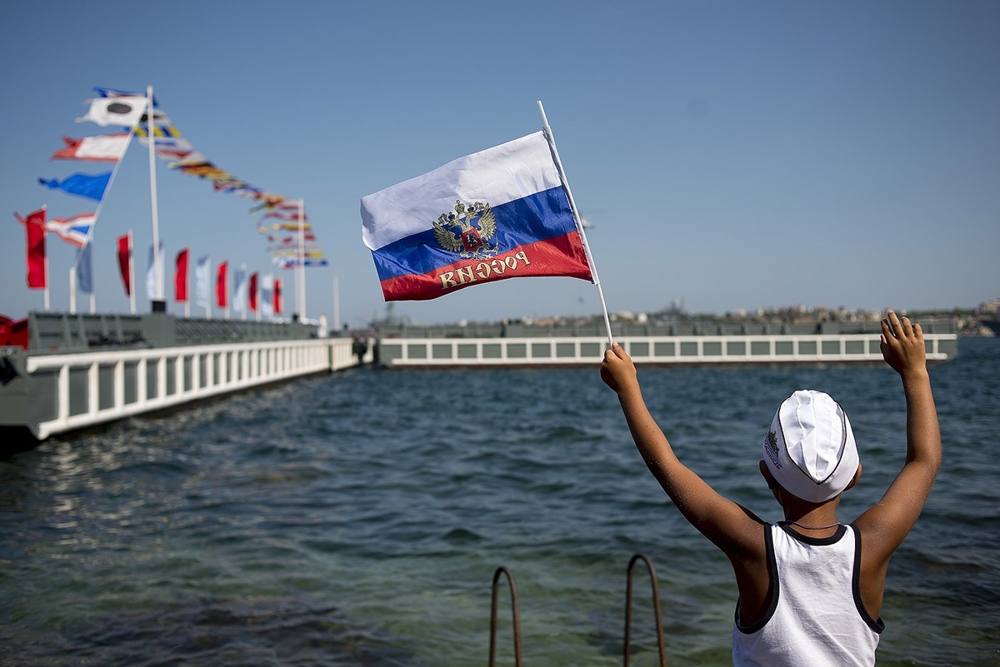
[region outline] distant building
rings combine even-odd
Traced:
[[[997,315],[1000,311],[1000,299],[994,299],[982,302],[979,306],[979,311],[981,315]]]

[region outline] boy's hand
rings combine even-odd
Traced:
[[[902,376],[914,371],[926,370],[926,354],[923,333],[919,324],[912,324],[908,318],[904,317],[900,320],[894,311],[889,310],[887,318],[881,322],[882,331],[880,347],[883,357],[887,364]]]
[[[619,392],[625,387],[638,383],[636,370],[632,360],[616,341],[610,349],[606,350],[603,362],[601,366],[601,378],[614,392]]]

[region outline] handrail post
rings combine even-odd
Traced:
[[[516,667],[522,667],[522,658],[517,591],[513,576],[506,567],[501,566],[496,569],[493,579],[492,590],[490,633],[489,667],[495,667],[497,616],[497,589],[501,574],[505,574],[509,583],[512,606],[512,620]]]
[[[634,565],[638,560],[642,560],[646,565],[650,575],[652,590],[652,596],[660,662],[660,667],[667,667],[664,636],[658,582],[652,562],[648,557],[640,553],[633,555],[629,563],[627,573],[627,585],[623,655],[623,667],[629,667],[630,660],[632,589],[632,573]]]

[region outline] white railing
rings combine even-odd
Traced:
[[[55,378],[55,413],[51,418],[29,426],[39,441],[56,434],[257,386],[315,373],[334,371],[357,365],[350,339],[318,339],[144,349],[29,356],[26,363],[28,375],[54,374]],[[78,381],[71,388],[71,375],[86,373],[85,383]],[[85,384],[85,391],[80,391],[80,384]]]
[[[814,335],[768,335],[623,337],[617,340],[637,364],[652,365],[759,363],[763,364],[872,362],[882,360],[878,334]],[[380,364],[395,368],[416,367],[493,366],[572,366],[599,363],[607,346],[607,339],[597,337],[529,338],[442,339],[426,338],[387,338],[380,341]],[[925,334],[929,361],[946,361],[957,344],[957,334]]]

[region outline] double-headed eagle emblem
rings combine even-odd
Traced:
[[[457,253],[464,259],[482,259],[495,256],[498,252],[499,243],[490,246],[487,242],[493,238],[496,232],[496,220],[489,203],[475,202],[468,206],[458,199],[453,212],[440,215],[437,221],[433,222],[435,240],[447,251]]]

